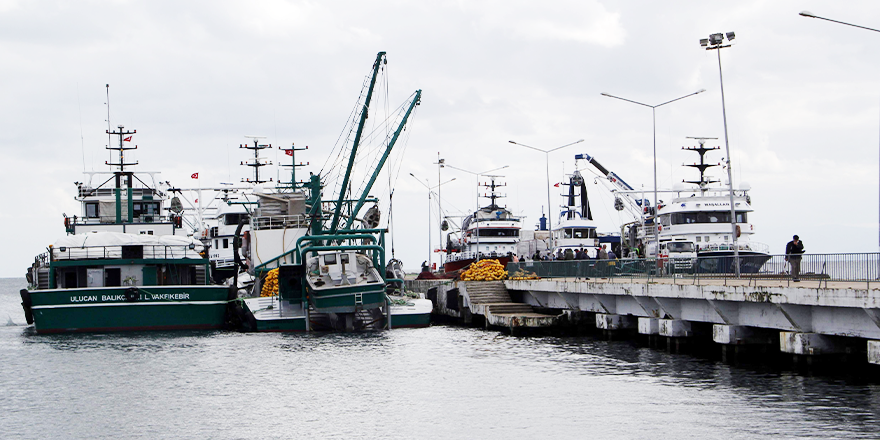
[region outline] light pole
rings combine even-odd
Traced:
[[[845,25],[859,28],[876,32],[880,32],[880,30],[867,27],[844,22],[822,17],[815,15],[808,11],[801,11],[799,15],[810,18],[814,18],[828,21]],[[880,233],[878,233],[878,240],[880,240]],[[880,225],[880,223],[877,224]],[[880,244],[880,242],[877,243]]]
[[[428,190],[428,226],[429,230],[428,237],[429,251],[427,263],[430,268],[432,261],[432,255],[433,251],[431,241],[431,213],[430,215],[431,207],[431,196],[434,189],[438,189],[438,193],[439,191],[439,187],[443,185],[452,181],[456,180],[456,178],[453,178],[447,181],[434,186],[433,187],[426,183],[428,181],[423,182],[417,177],[413,173],[408,173],[415,179],[423,186]],[[439,210],[439,194],[438,195],[438,212]]]
[[[550,191],[549,168],[549,153],[584,141],[584,139],[582,139],[551,149],[545,150],[523,144],[510,140],[509,143],[525,147],[534,150],[545,153],[545,165],[547,184],[547,203],[548,201],[547,209],[548,227],[550,234],[550,249],[547,251],[552,253],[554,239],[553,241],[552,220],[553,214],[551,207]]]
[[[654,231],[654,257],[658,257],[659,249],[658,212],[657,213],[658,205],[657,166],[656,143],[656,108],[685,98],[705,92],[705,89],[701,89],[696,92],[685,95],[678,98],[655,105],[651,105],[612,95],[605,93],[601,93],[602,96],[613,98],[648,107],[652,109],[653,143],[653,165],[654,195],[654,223],[653,227]]]
[[[726,153],[726,162],[728,174],[731,226],[732,241],[734,249],[734,261],[736,278],[740,277],[740,267],[738,243],[738,238],[736,232],[736,220],[732,177],[731,160],[729,145],[727,124],[726,117],[726,111],[720,53],[720,49],[730,47],[730,43],[735,37],[735,32],[726,32],[726,38],[729,44],[724,44],[725,34],[719,33],[712,34],[706,39],[701,39],[700,44],[708,50],[716,50],[718,55],[719,74],[721,90],[722,104]]]

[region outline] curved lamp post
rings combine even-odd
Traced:
[[[654,252],[655,259],[659,252],[659,232],[657,228],[658,218],[657,214],[658,198],[657,175],[656,139],[656,108],[660,107],[673,102],[695,95],[705,92],[705,88],[698,91],[656,105],[651,105],[616,96],[605,93],[601,93],[602,96],[613,98],[648,107],[652,109],[653,139],[653,165],[654,195],[654,234],[655,247]]]
[[[880,32],[880,30],[863,26],[831,19],[814,15],[814,14],[808,11],[801,11],[799,15],[810,18],[814,18],[841,24],[845,25],[859,28],[876,32]],[[880,239],[880,233],[878,233],[878,239]]]
[[[547,184],[547,203],[548,201],[547,209],[548,227],[550,235],[550,248],[548,252],[552,253],[554,240],[553,241],[552,218],[554,214],[551,209],[550,189],[549,170],[549,153],[585,141],[581,139],[555,148],[545,150],[523,144],[510,140],[509,143],[521,146],[544,153],[545,153],[545,164]]]
[[[432,194],[434,189],[439,189],[439,187],[443,185],[452,181],[456,180],[456,178],[453,178],[445,182],[439,184],[432,187],[427,184],[427,180],[424,182],[412,173],[408,173],[415,179],[423,186],[428,190],[428,225],[429,231],[428,236],[429,240],[429,252],[427,262],[430,268],[432,261],[432,255],[431,234],[431,214],[430,216]],[[437,197],[438,201],[438,212],[439,210],[439,193]]]

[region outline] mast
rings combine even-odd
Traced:
[[[295,151],[304,151],[308,149],[308,145],[304,148],[296,148],[294,144],[292,143],[290,148],[280,148],[278,149],[284,151],[286,155],[291,157],[291,164],[281,164],[282,167],[291,167],[291,176],[289,182],[278,182],[278,188],[290,188],[291,191],[295,191],[298,185],[296,179],[296,168],[301,167],[308,166],[309,162],[297,164],[295,158]]]
[[[105,160],[105,164],[112,167],[118,167],[118,171],[114,171],[115,185],[114,191],[116,200],[115,208],[116,224],[120,224],[125,221],[129,223],[133,223],[133,200],[132,196],[133,174],[131,171],[125,171],[125,166],[133,166],[138,164],[138,162],[125,162],[124,151],[137,149],[137,146],[131,147],[126,147],[124,143],[131,141],[131,135],[135,134],[137,130],[129,131],[124,130],[124,126],[119,125],[115,131],[107,130],[108,137],[114,135],[118,136],[118,146],[107,145],[106,150],[118,150],[118,161],[116,164]],[[122,193],[123,187],[126,191],[127,219],[122,219]],[[124,182],[121,180],[125,178]]]
[[[254,173],[254,180],[244,179],[241,181],[244,182],[258,184],[268,182],[265,180],[260,180],[260,174],[259,169],[264,166],[273,164],[264,158],[259,157],[260,150],[271,148],[271,144],[259,144],[259,139],[265,139],[265,136],[251,136],[247,135],[244,137],[253,139],[253,146],[246,144],[240,144],[240,148],[253,150],[254,158],[251,160],[241,162],[241,165],[253,167]]]
[[[343,204],[347,190],[357,151],[368,114],[369,107],[377,76],[386,52],[383,51],[378,53],[375,61],[373,67],[372,75],[367,95],[361,112],[359,124],[356,133],[349,159],[345,175],[341,186],[339,195],[330,227],[330,234],[334,234],[337,230]]]
[[[709,180],[705,175],[705,170],[711,167],[719,166],[721,164],[707,164],[705,161],[705,154],[709,151],[717,150],[721,147],[705,147],[705,141],[708,140],[716,139],[718,138],[694,137],[687,137],[690,139],[698,139],[699,147],[682,147],[683,150],[694,151],[700,155],[700,163],[688,164],[684,164],[684,166],[696,168],[700,171],[700,181],[682,181],[685,183],[697,184],[703,196],[708,189],[708,184],[720,182],[717,180]]]

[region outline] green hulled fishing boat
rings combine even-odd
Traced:
[[[245,330],[268,331],[355,330],[394,327],[393,301],[386,295],[385,254],[385,229],[379,227],[378,199],[368,195],[415,107],[420,103],[421,90],[417,91],[398,110],[397,116],[386,118],[391,127],[379,148],[359,149],[377,76],[385,64],[385,52],[377,55],[358,105],[362,108],[351,121],[349,133],[354,133],[353,140],[346,139],[335,164],[348,164],[336,178],[314,173],[306,182],[296,182],[295,170],[299,166],[294,159],[297,148],[282,149],[292,160],[290,182],[278,185],[273,192],[254,191],[259,203],[250,217],[250,230],[241,240],[249,271],[257,281],[250,297],[239,299],[237,316]],[[352,186],[352,176],[356,162],[374,163],[360,189]],[[322,200],[322,193],[329,183],[336,187],[331,200]],[[374,203],[364,214],[359,214],[366,203]],[[379,150],[383,153],[377,157],[370,152]]]
[[[40,333],[128,331],[138,330],[218,329],[224,325],[230,288],[208,284],[209,261],[200,254],[205,251],[198,240],[179,236],[155,236],[105,232],[96,232],[68,236],[57,241],[43,254],[38,257],[27,273],[32,286],[21,291],[22,302],[27,320]]]

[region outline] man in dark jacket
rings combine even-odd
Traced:
[[[788,242],[786,249],[786,255],[785,259],[791,264],[791,275],[794,282],[799,282],[800,267],[802,255],[804,252],[804,247],[803,242],[800,241],[798,235],[794,235],[792,241]]]

